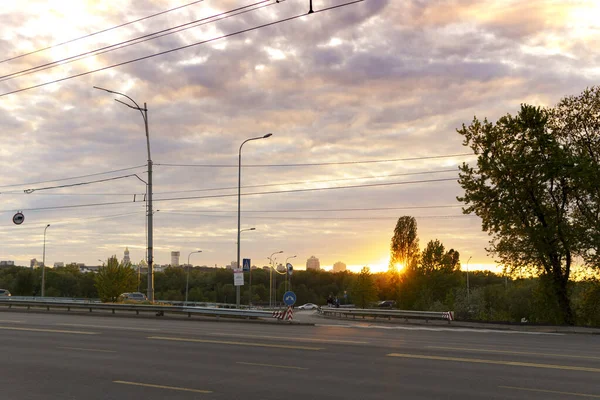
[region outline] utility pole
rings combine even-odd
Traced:
[[[132,109],[140,111],[141,114],[144,121],[146,138],[147,140],[147,165],[148,171],[147,194],[147,224],[148,228],[147,247],[148,279],[147,297],[149,301],[154,302],[154,282],[153,259],[153,214],[152,196],[153,192],[152,183],[152,163],[150,147],[148,121],[148,111],[146,102],[143,108],[138,105],[132,98],[122,93],[94,86],[94,88],[113,94],[119,95],[128,98],[135,106],[135,107],[117,99],[114,100]]]

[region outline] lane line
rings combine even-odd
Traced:
[[[470,363],[489,364],[498,365],[515,366],[537,368],[566,370],[590,372],[600,373],[600,368],[596,368],[576,366],[545,364],[508,361],[464,358],[454,357],[432,356],[412,354],[391,353],[386,356],[395,357],[417,359],[449,361]]]
[[[565,333],[547,332],[521,331],[500,330],[490,329],[458,328],[431,327],[409,326],[400,326],[378,325],[354,324],[339,325],[331,324],[314,324],[318,327],[331,327],[348,328],[369,329],[392,330],[421,331],[442,332],[471,333],[483,333],[514,334],[535,335],[539,335],[562,336],[566,335]]]
[[[181,338],[169,337],[151,336],[146,339],[155,340],[173,341],[182,342],[189,342],[200,343],[217,344],[238,345],[243,346],[258,347],[277,348],[288,349],[307,350],[314,351],[323,350],[323,348],[306,346],[286,345],[267,344],[255,343],[242,342],[232,341],[208,340],[203,339]]]
[[[116,351],[110,350],[99,349],[87,348],[67,347],[56,347],[59,349],[63,349],[81,351],[97,352],[110,353],[116,353]]]
[[[0,323],[22,323],[25,321],[17,320],[0,320]]]
[[[331,343],[354,344],[367,344],[370,342],[364,341],[340,340],[323,339],[313,338],[291,337],[280,337],[264,335],[251,335],[241,334],[227,333],[213,332],[209,335],[222,336],[240,337],[253,338],[259,338],[279,340],[294,341],[318,342]]]
[[[89,335],[96,335],[100,333],[96,332],[81,331],[63,330],[48,329],[36,328],[27,328],[7,327],[0,327],[0,329],[4,330],[27,331],[35,332],[56,333],[76,334]]]
[[[529,355],[549,356],[554,357],[572,358],[589,359],[600,360],[600,357],[588,356],[583,356],[560,354],[546,353],[526,352],[498,350],[489,349],[473,348],[450,347],[436,346],[425,346],[428,348],[434,349],[451,350],[455,350],[473,352],[482,352],[504,354]]]
[[[171,390],[190,392],[208,394],[213,393],[212,391],[196,389],[187,388],[171,386],[158,385],[154,384],[149,384],[136,382],[122,381],[117,380],[112,383],[120,384],[136,386],[146,387]]]
[[[236,362],[236,364],[247,365],[252,366],[273,367],[283,369],[307,370],[310,368],[291,366],[276,365],[270,364],[252,363],[248,362]]]
[[[106,329],[117,329],[121,330],[144,331],[160,331],[160,329],[150,328],[141,328],[129,327],[125,327],[106,325],[96,325],[80,324],[58,323],[57,322],[56,326],[60,326],[83,327],[97,328]]]
[[[545,393],[554,394],[567,395],[580,397],[595,398],[600,398],[600,395],[588,394],[583,393],[567,392],[550,390],[538,389],[518,387],[506,386],[498,386],[499,388],[517,390],[533,392]]]

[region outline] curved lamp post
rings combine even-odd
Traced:
[[[42,282],[41,293],[41,297],[45,297],[45,257],[46,237],[46,232],[50,224],[47,224],[47,225],[44,230],[43,251],[42,272]]]
[[[272,302],[273,282],[272,278],[273,264],[273,255],[283,253],[283,251],[279,251],[271,254],[268,258],[270,261],[271,265],[269,269],[270,274],[269,279],[270,277],[270,281],[269,300],[269,307],[272,307]]]
[[[239,270],[240,264],[240,237],[241,229],[240,231],[241,213],[241,178],[242,148],[244,144],[250,141],[265,139],[271,137],[273,133],[269,133],[263,136],[246,139],[239,147],[238,170],[238,210],[237,214],[238,218],[237,231],[237,267]],[[236,304],[239,308],[240,304],[240,286],[236,286]]]
[[[285,263],[286,273],[287,277],[286,282],[286,291],[291,289],[291,276],[290,274],[287,266],[289,258],[290,259],[295,258],[298,256],[296,255],[288,257],[287,256]]]
[[[135,107],[117,99],[114,100],[132,109],[140,111],[145,125],[145,132],[147,140],[147,153],[148,159],[147,163],[148,167],[147,198],[147,222],[148,226],[147,249],[148,277],[148,282],[147,297],[152,303],[154,300],[154,285],[153,262],[153,221],[152,200],[152,162],[150,148],[148,122],[148,110],[145,102],[143,108],[138,105],[133,99],[125,94],[100,87],[94,86],[95,89],[102,90],[109,93],[122,96],[130,100],[135,106]]]
[[[197,250],[190,253],[189,253],[188,257],[187,270],[186,287],[185,304],[187,307],[188,298],[189,285],[189,281],[190,261],[190,256],[195,253],[199,253],[203,252],[201,250]]]

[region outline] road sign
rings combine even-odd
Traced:
[[[291,263],[287,263],[286,268],[287,266],[287,271],[289,275],[292,275],[293,271],[293,265]]]
[[[17,212],[13,217],[13,223],[19,225],[23,223],[25,218],[23,213],[19,212]]]
[[[241,269],[234,269],[234,286],[243,286],[244,284],[244,277],[243,270]]]
[[[246,272],[250,271],[251,265],[251,259],[248,259],[244,258],[243,261],[243,271]]]
[[[289,291],[285,293],[283,299],[284,303],[288,306],[292,306],[295,304],[296,300],[296,296],[294,292],[290,291]]]

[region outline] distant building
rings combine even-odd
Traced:
[[[238,267],[237,261],[232,261],[228,266],[227,264],[226,269],[237,269]]]
[[[55,262],[54,264],[54,268],[64,267],[65,266],[64,262]]]
[[[277,267],[277,271],[280,272],[286,272],[286,267],[282,264],[280,263]]]
[[[127,246],[124,252],[123,264],[131,263],[130,254],[128,247]]]
[[[30,267],[31,269],[38,268],[38,263],[37,258],[36,260],[35,258],[30,260]]]
[[[263,266],[262,269],[268,271],[270,270],[270,267],[268,266]]]
[[[15,266],[14,261],[10,261],[10,260],[8,261],[0,261],[0,266],[4,266],[6,267],[11,266]]]
[[[347,265],[344,263],[340,261],[337,261],[333,266],[333,272],[343,272],[347,270]]]
[[[178,251],[172,251],[171,254],[171,265],[172,267],[176,267],[179,266],[180,252]]]
[[[102,266],[86,266],[83,264],[76,264],[78,267],[80,272],[83,273],[97,273],[101,267]]]
[[[320,269],[320,263],[319,259],[314,256],[312,256],[307,260],[306,265],[306,269],[309,270],[314,270],[319,271]]]

